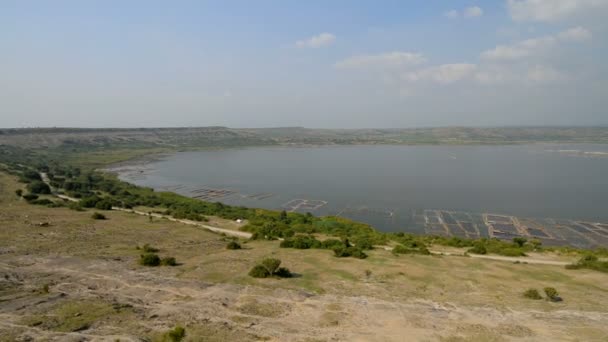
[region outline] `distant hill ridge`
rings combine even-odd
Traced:
[[[325,129],[298,127],[259,128],[231,128],[219,126],[204,127],[129,128],[16,128],[0,129],[0,144],[32,148],[42,147],[49,148],[79,145],[87,146],[152,147],[177,147],[181,148],[215,146],[278,145],[307,144],[313,145],[334,144],[402,144],[406,145],[425,144],[436,145],[443,144],[456,145],[479,144],[512,144],[546,142],[579,143],[608,143],[608,127],[506,127],[484,128],[462,127],[414,128]]]

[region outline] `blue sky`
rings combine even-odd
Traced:
[[[237,127],[299,126],[316,127],[390,127],[532,125],[608,125],[608,84],[606,22],[608,0],[383,1],[79,1],[1,1],[0,6],[0,127],[49,126],[115,127],[220,125]]]

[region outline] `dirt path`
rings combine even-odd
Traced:
[[[156,213],[149,213],[118,207],[112,207],[112,210],[125,212],[132,213],[143,216],[153,216],[151,217],[166,219],[171,221],[200,227],[208,230],[214,232],[247,239],[251,238],[252,234],[251,233],[238,231],[207,225],[196,221],[181,219],[177,219],[172,217],[168,215],[164,215]],[[65,195],[55,193],[55,189],[51,187],[50,180],[47,174],[41,171],[40,175],[43,181],[53,190],[54,196],[58,197],[58,198],[72,202],[79,202],[79,199]]]
[[[467,254],[467,256],[473,258],[490,260],[510,262],[518,262],[528,264],[550,265],[555,266],[564,266],[572,264],[574,262],[569,262],[553,260],[538,259],[525,257],[510,257],[495,255],[487,255],[471,254]],[[431,254],[437,255],[452,256],[464,256],[464,254],[458,254],[447,252],[430,250]],[[375,246],[384,249],[384,250],[391,251],[393,248],[389,246]]]
[[[247,232],[238,231],[222,228],[207,225],[196,221],[181,219],[177,219],[170,216],[156,213],[148,213],[140,211],[118,207],[112,207],[112,210],[125,212],[132,213],[143,216],[150,216],[156,218],[160,218],[169,220],[174,222],[201,227],[214,232],[238,237],[247,239],[251,238],[252,234]]]

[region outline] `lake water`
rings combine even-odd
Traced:
[[[147,164],[118,169],[121,178],[135,184],[173,191],[194,197],[231,204],[272,209],[284,208],[321,215],[336,214],[373,224],[377,228],[384,231],[421,230],[414,223],[415,214],[430,209],[513,215],[520,217],[567,219],[608,222],[608,145],[518,145],[514,146],[391,146],[281,147],[230,149],[211,151],[177,153]]]

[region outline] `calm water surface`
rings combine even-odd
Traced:
[[[426,209],[439,209],[465,211],[477,213],[487,212],[527,217],[543,217],[588,220],[608,222],[608,154],[608,145],[520,145],[515,146],[356,146],[289,148],[252,148],[178,153],[145,165],[119,171],[121,178],[139,185],[169,190],[191,196],[201,195],[200,188],[229,190],[235,193],[213,199],[225,203],[273,209],[279,209],[294,199],[319,200],[299,209],[303,212],[310,211],[318,215],[337,214],[370,223],[382,230],[402,230],[410,224],[414,212]],[[319,201],[328,202],[313,211]],[[597,154],[585,154],[581,152],[601,152]]]

